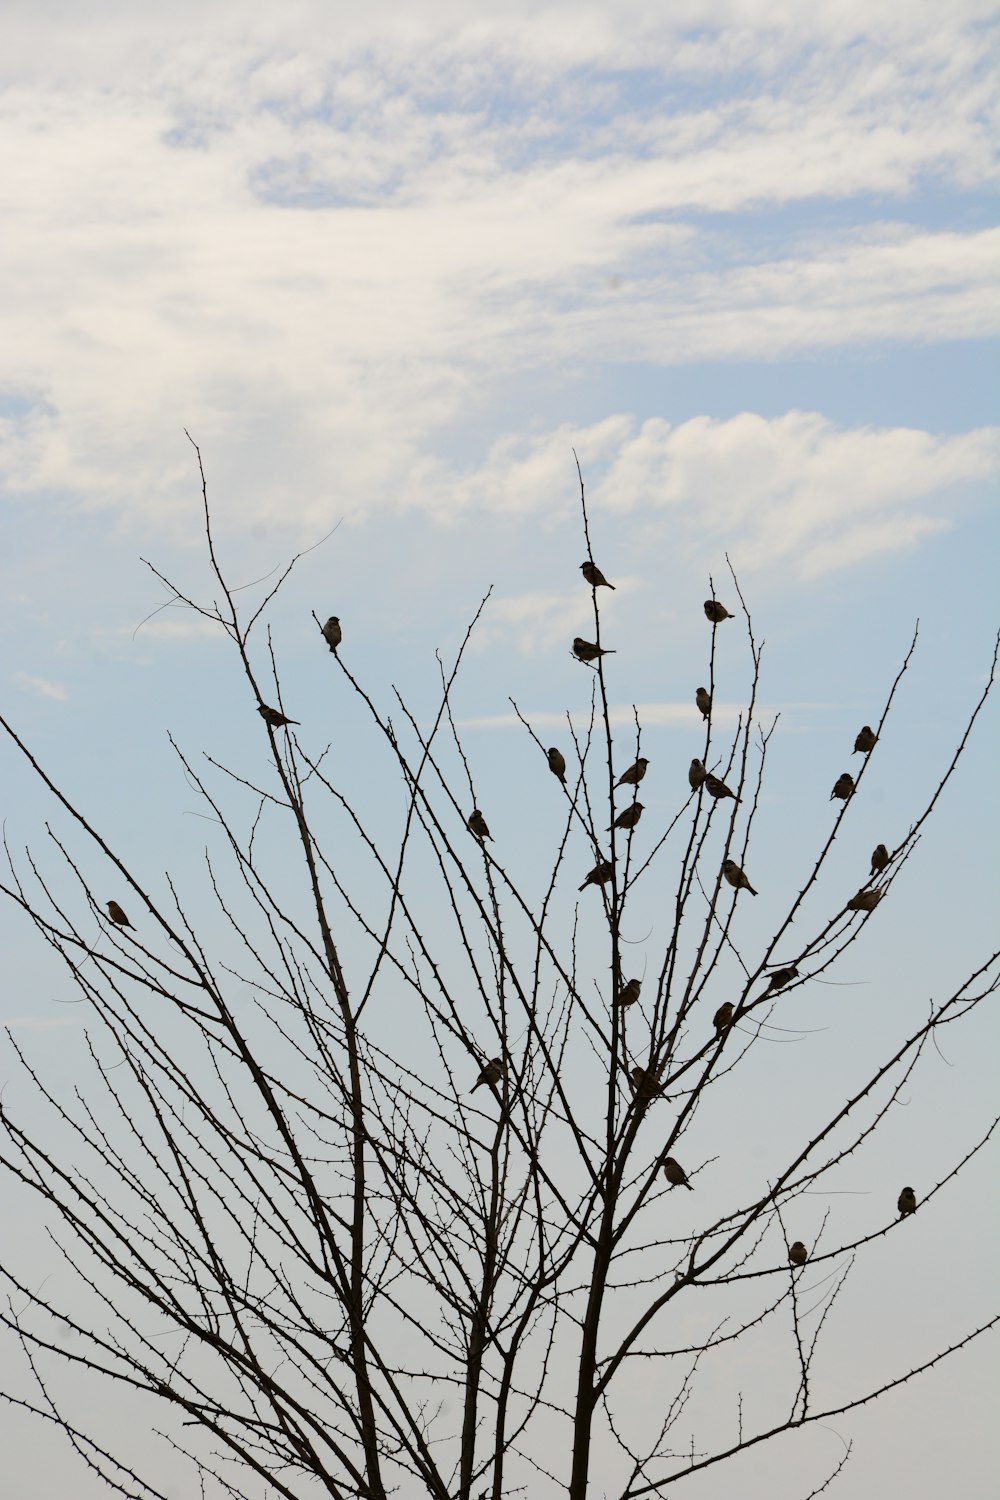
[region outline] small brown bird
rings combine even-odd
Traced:
[[[856,893],[846,904],[846,910],[872,912],[881,900],[884,892],[876,889],[865,888]]]
[[[877,742],[878,737],[869,725],[865,725],[859,732],[855,741],[853,753],[869,754]]]
[[[603,885],[612,879],[613,867],[609,861],[602,861],[595,865],[579,888],[581,892],[589,885]]]
[[[695,698],[696,706],[700,711],[704,720],[708,720],[711,714],[712,702],[712,695],[703,687],[697,687]]]
[[[915,1212],[917,1208],[917,1202],[914,1191],[912,1187],[907,1186],[902,1189],[897,1202],[897,1206],[900,1218],[904,1217]]]
[[[723,875],[730,885],[737,889],[746,889],[753,895],[758,894],[750,883],[747,877],[739,865],[731,859],[725,859],[723,866]]]
[[[505,1065],[502,1057],[495,1057],[487,1062],[483,1067],[473,1088],[470,1092],[475,1092],[480,1086],[487,1085],[494,1088],[501,1080],[505,1072]]]
[[[625,785],[637,785],[644,778],[649,763],[647,758],[640,757],[617,779],[616,786]]]
[[[713,623],[717,624],[723,621],[735,617],[717,600],[706,600],[704,603],[704,611],[707,618]]]
[[[732,1023],[734,1012],[734,1005],[730,1002],[725,1002],[716,1012],[712,1020],[718,1037],[722,1035]]]
[[[808,1252],[803,1242],[799,1241],[795,1241],[788,1249],[788,1258],[791,1263],[796,1266],[801,1266],[805,1264],[808,1258]]]
[[[589,642],[580,637],[576,637],[573,642],[572,653],[580,662],[589,663],[606,654],[616,654],[614,650],[600,648],[597,644]]]
[[[557,747],[550,747],[546,753],[550,771],[565,785],[566,776],[566,762],[564,757]]]
[[[721,780],[711,773],[707,773],[704,782],[705,788],[714,799],[733,798],[738,801],[733,791]]]
[[[335,653],[342,640],[342,632],[339,617],[331,616],[323,626],[321,632],[331,651]]]
[[[617,999],[618,1006],[624,1009],[638,1001],[641,989],[641,980],[634,978],[625,983],[619,992]]]
[[[794,966],[788,966],[774,971],[768,978],[768,986],[767,993],[783,988],[799,976],[798,968]]]
[[[830,795],[830,800],[836,798],[846,801],[852,796],[855,790],[855,784],[851,775],[845,772],[840,775],[835,783]]]
[[[871,871],[872,875],[880,873],[886,868],[889,862],[889,854],[887,848],[884,843],[879,843],[873,851],[871,857]]]
[[[131,928],[133,924],[131,924],[126,914],[120,905],[115,900],[110,900],[106,903],[109,916],[114,923],[119,926]]]
[[[683,1167],[671,1156],[664,1159],[663,1167],[665,1176],[672,1187],[683,1185],[692,1191],[694,1190]]]
[[[628,830],[634,828],[640,819],[644,806],[641,802],[635,801],[621,811],[607,831],[612,827]]]
[[[594,563],[589,560],[580,565],[584,579],[593,589],[603,586],[614,590],[615,586],[611,585]]]
[[[707,774],[705,766],[699,758],[693,758],[690,764],[688,774],[689,783],[693,791],[696,790],[707,780]]]
[[[272,728],[276,729],[281,727],[300,723],[287,717],[275,709],[262,704],[258,708],[258,712],[267,724]]]
[[[639,1098],[648,1099],[663,1093],[663,1086],[656,1071],[636,1065],[631,1069],[630,1076],[635,1093]]]
[[[492,837],[484,817],[478,809],[474,809],[467,820],[467,827],[481,842]]]

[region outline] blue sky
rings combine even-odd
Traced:
[[[640,703],[660,781],[648,803],[665,815],[690,754],[706,639],[701,604],[711,572],[721,595],[728,551],[767,647],[762,701],[782,716],[756,881],[776,888],[787,874],[814,781],[822,816],[843,745],[882,700],[920,616],[920,650],[871,784],[874,811],[902,826],[948,760],[959,720],[981,690],[997,623],[995,93],[987,3],[723,3],[507,6],[187,3],[154,9],[91,1],[8,10],[0,69],[0,216],[0,643],[4,713],[135,860],[156,872],[193,859],[189,796],[165,745],[167,730],[224,758],[247,754],[247,702],[221,641],[180,610],[148,617],[164,597],[141,556],[194,590],[207,589],[191,433],[202,447],[221,546],[234,577],[252,579],[342,524],[302,565],[272,617],[289,710],[308,724],[317,667],[311,611],[340,614],[351,661],[384,702],[395,682],[421,714],[433,702],[436,648],[452,652],[486,589],[494,588],[457,700],[493,812],[520,835],[528,867],[546,833],[526,784],[533,765],[507,695],[546,733],[586,703],[590,686],[566,652],[588,620],[573,448],[587,480],[596,559],[619,587],[605,609],[618,720]],[[851,979],[897,992],[948,981],[953,951],[984,952],[996,904],[995,710],[912,867],[906,902]],[[965,1500],[985,1500],[997,1464],[976,1414],[986,1356],[977,1351],[868,1418],[846,1488],[862,1500],[897,1486],[960,1483]],[[34,939],[4,911],[8,973],[0,1013],[64,1061]],[[957,1331],[985,1298],[983,1173],[928,1234],[975,1247],[961,1290],[942,1276]],[[964,1087],[935,1080],[919,1103],[926,1150],[949,1099],[977,1121],[989,1105],[983,1052],[968,1044]],[[6,819],[14,845],[38,838],[49,807],[5,751]],[[37,1460],[34,1432],[0,1409],[0,1441],[28,1476]],[[734,645],[717,697],[735,705],[746,687],[746,660]],[[900,1278],[906,1297],[925,1299],[927,1254]],[[69,1471],[51,1454],[53,1494]],[[766,1475],[745,1493],[777,1495]]]

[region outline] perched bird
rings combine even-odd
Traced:
[[[723,866],[723,875],[730,885],[737,889],[746,889],[753,895],[757,894],[740,866],[731,859],[725,859]]]
[[[117,925],[124,927],[133,927],[122,907],[115,900],[109,900],[106,904],[109,915],[112,921]]]
[[[467,820],[467,827],[481,842],[488,838],[492,838],[484,817],[478,809],[474,809]]]
[[[859,732],[855,741],[853,753],[869,754],[877,742],[878,737],[869,725],[865,725]]]
[[[550,771],[565,785],[566,776],[566,762],[564,757],[557,747],[550,747],[546,753]]]
[[[768,978],[768,989],[765,993],[770,993],[786,986],[799,976],[799,972],[796,966],[788,966],[774,971]]]
[[[257,711],[268,725],[274,729],[301,722],[290,719],[278,711],[261,703]]]
[[[704,780],[705,788],[714,799],[735,798],[735,793],[721,780],[711,773],[707,773]]]
[[[897,1204],[900,1218],[904,1217],[915,1212],[917,1207],[917,1203],[914,1191],[912,1187],[907,1186],[903,1188],[899,1196]]]
[[[718,1037],[722,1035],[732,1023],[734,1012],[734,1005],[730,1002],[725,1002],[716,1012],[712,1020]]]
[[[615,586],[611,585],[594,563],[589,560],[580,565],[584,580],[595,589],[603,585],[614,590]]]
[[[626,982],[619,992],[617,999],[618,1006],[624,1009],[638,1001],[641,989],[641,980],[634,978]]]
[[[683,1167],[671,1156],[664,1159],[663,1167],[665,1176],[672,1187],[682,1185],[693,1191],[694,1190]]]
[[[706,600],[704,603],[704,609],[706,617],[713,623],[717,624],[727,619],[735,617],[717,600]]]
[[[859,891],[847,902],[846,909],[854,911],[861,911],[870,912],[874,910],[884,894],[882,890],[866,888]]]
[[[706,768],[700,759],[694,758],[689,765],[688,777],[690,785],[693,790],[697,790],[707,778]]]
[[[505,1072],[505,1065],[502,1057],[496,1057],[489,1060],[483,1067],[471,1092],[475,1092],[480,1086],[487,1085],[494,1088],[501,1080]]]
[[[799,1241],[795,1241],[788,1249],[788,1258],[793,1265],[800,1266],[804,1265],[808,1258],[808,1252],[803,1242]]]
[[[331,651],[335,653],[342,640],[342,632],[339,617],[331,616],[323,626],[321,632]]]
[[[700,711],[704,720],[708,720],[711,714],[712,702],[712,695],[703,687],[698,687],[696,691],[695,698],[696,706]]]
[[[649,763],[647,758],[639,757],[617,780],[616,785],[636,785],[644,778]]]
[[[663,1093],[663,1086],[656,1071],[636,1065],[631,1069],[630,1076],[635,1093],[639,1098],[648,1099]]]
[[[622,810],[609,827],[608,831],[613,827],[628,830],[634,828],[640,819],[644,806],[641,802],[636,801]]]
[[[581,892],[590,884],[603,885],[612,879],[613,867],[609,861],[602,860],[591,870],[579,888]]]
[[[855,790],[855,784],[851,775],[845,772],[840,775],[835,783],[830,795],[830,799],[838,798],[845,801],[851,797]]]
[[[597,644],[589,642],[580,637],[576,637],[573,642],[572,653],[579,661],[589,663],[606,654],[616,654],[614,650],[600,648]]]
[[[872,875],[880,873],[886,868],[889,862],[889,854],[887,848],[884,843],[879,843],[873,851],[871,857],[871,871]]]

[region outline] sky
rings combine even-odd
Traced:
[[[546,831],[523,787],[534,766],[510,698],[546,739],[586,712],[590,682],[567,652],[588,625],[576,458],[586,483],[594,556],[617,588],[604,607],[615,721],[626,732],[638,704],[653,767],[651,807],[666,813],[690,756],[705,655],[708,578],[730,599],[728,555],[766,647],[761,704],[780,720],[755,870],[759,887],[787,878],[806,791],[843,771],[841,747],[881,704],[920,619],[918,651],[871,782],[872,812],[900,829],[949,761],[960,722],[984,687],[997,625],[997,264],[993,7],[978,0],[843,0],[466,6],[442,3],[44,3],[4,6],[0,88],[0,693],[4,715],[129,857],[160,871],[191,857],[192,804],[165,737],[235,760],[247,753],[251,709],[220,634],[176,606],[147,564],[209,599],[195,440],[204,460],[220,552],[233,578],[249,583],[309,547],[271,616],[286,706],[306,724],[317,699],[314,611],[342,617],[345,654],[382,703],[396,684],[420,717],[433,711],[438,649],[449,658],[489,589],[455,703],[491,811],[529,868]],[[956,976],[952,961],[986,951],[996,907],[995,705],[908,873],[905,896],[851,979],[882,990],[887,1007]],[[870,1500],[890,1486],[925,1494],[957,1482],[966,1500],[986,1500],[999,1458],[982,1407],[991,1351],[978,1348],[861,1417],[843,1493]],[[926,1231],[943,1259],[927,1285],[928,1253],[899,1272],[903,1310],[931,1302],[957,1336],[989,1301],[988,1247],[997,1241],[984,1167],[975,1163]],[[922,1098],[921,1141],[942,1160],[987,1117],[996,1020],[977,1020]],[[66,1074],[69,1021],[56,1010],[36,938],[6,909],[0,1018]],[[19,1500],[62,1491],[75,1461],[14,1411],[0,1407],[0,1439]],[[14,846],[40,842],[51,807],[5,748],[3,815]],[[716,694],[731,723],[747,684],[747,655],[731,645]],[[363,794],[366,764],[335,743],[337,768]],[[750,1496],[779,1495],[773,1471],[746,1476]],[[780,1481],[804,1495],[797,1459]]]

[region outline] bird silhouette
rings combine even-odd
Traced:
[[[280,712],[266,705],[261,704],[257,711],[268,725],[274,729],[294,724],[299,724],[300,721],[292,720]]]
[[[711,773],[707,773],[704,782],[705,788],[714,799],[733,798],[738,801],[733,791],[721,780]]]
[[[492,837],[484,817],[478,809],[474,809],[467,820],[467,827],[481,842]]]
[[[690,1191],[694,1190],[683,1167],[672,1157],[666,1157],[663,1164],[664,1173],[671,1186],[686,1186]]]
[[[866,888],[859,891],[848,901],[846,909],[854,911],[872,912],[881,900],[884,893],[882,890]]]
[[[625,785],[637,785],[645,776],[649,762],[646,757],[639,757],[627,770],[622,773],[616,782],[616,786]]]
[[[853,753],[869,754],[877,742],[878,737],[869,725],[865,725],[859,732],[855,740]]]
[[[708,720],[711,714],[712,702],[712,695],[703,687],[697,687],[695,698],[696,706],[700,711],[704,720]]]
[[[600,648],[597,644],[587,641],[580,637],[576,637],[573,642],[572,653],[579,661],[590,663],[606,654],[616,654],[613,649]]]
[[[335,653],[342,640],[342,632],[339,617],[331,616],[322,627],[321,632],[331,651]]]
[[[795,1241],[788,1249],[788,1258],[793,1265],[797,1266],[801,1266],[805,1264],[808,1258],[808,1252],[803,1242],[799,1241]]]
[[[550,771],[564,784],[566,779],[566,762],[564,757],[557,747],[550,747],[546,753]]]
[[[133,924],[131,924],[126,914],[120,905],[115,900],[109,900],[106,904],[110,919],[117,925],[132,928]]]
[[[855,784],[852,776],[845,772],[840,775],[835,783],[830,795],[830,800],[836,798],[846,801],[852,796],[855,790]]]
[[[607,831],[612,827],[628,830],[634,828],[640,819],[644,806],[641,802],[635,801],[622,810],[614,820]]]
[[[872,875],[880,873],[886,868],[889,862],[889,854],[886,845],[880,842],[874,849],[871,856],[871,871]]]
[[[757,892],[751,885],[749,880],[739,865],[731,859],[725,859],[723,866],[723,875],[730,885],[737,889],[747,889],[751,894],[756,896]]]
[[[489,1060],[483,1067],[474,1086],[470,1092],[474,1092],[483,1085],[494,1087],[501,1081],[505,1072],[505,1065],[502,1057],[496,1057]]]
[[[721,1036],[732,1024],[734,1012],[734,1005],[730,1002],[726,1002],[718,1008],[713,1018],[713,1023],[717,1036]]]
[[[634,978],[626,982],[619,992],[617,999],[618,1006],[624,1009],[638,1001],[641,989],[641,980]]]
[[[707,777],[706,768],[700,759],[694,758],[691,762],[689,767],[688,774],[689,783],[693,791],[696,790],[706,781]]]
[[[663,1093],[664,1086],[660,1081],[658,1074],[655,1070],[641,1067],[637,1065],[630,1070],[630,1078],[637,1097],[644,1099],[648,1099]]]
[[[904,1217],[915,1212],[917,1208],[917,1202],[914,1191],[912,1187],[907,1186],[902,1189],[897,1202],[897,1206],[900,1218]]]
[[[609,861],[600,861],[589,873],[579,888],[581,892],[590,884],[603,885],[612,879],[613,867]]]
[[[609,583],[599,568],[592,562],[588,560],[580,565],[584,579],[593,589],[603,586],[614,590],[615,586]]]
[[[706,600],[704,603],[704,612],[709,621],[716,624],[720,623],[726,619],[730,619],[735,617],[717,600]]]
[[[768,978],[768,990],[764,993],[770,993],[786,986],[799,976],[799,972],[796,966],[787,966],[774,971]]]

